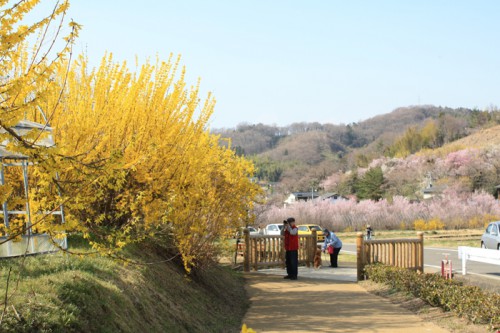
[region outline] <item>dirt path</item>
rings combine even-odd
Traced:
[[[243,321],[250,328],[258,332],[372,332],[380,332],[389,333],[393,332],[416,333],[426,332],[433,333],[444,333],[448,331],[432,323],[422,321],[419,317],[381,297],[369,293],[355,282],[299,277],[297,281],[284,280],[283,276],[257,273],[249,273],[245,275],[247,292],[250,298],[251,305]]]

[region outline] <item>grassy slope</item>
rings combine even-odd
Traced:
[[[227,268],[215,267],[186,277],[180,265],[174,261],[164,262],[169,257],[149,247],[140,251],[136,248],[128,251],[127,257],[143,263],[156,262],[148,265],[125,264],[107,258],[86,256],[82,258],[60,254],[43,255],[28,257],[21,266],[22,258],[0,260],[0,296],[3,303],[9,270],[12,268],[8,292],[11,297],[0,327],[1,332],[237,332],[241,327],[241,321],[248,305],[241,276]]]
[[[456,147],[456,149],[475,148],[481,148],[490,147],[498,145],[498,141],[500,138],[500,125],[489,128],[483,129],[473,134],[453,142],[446,145],[444,148],[436,149],[436,151],[445,150],[449,147]]]

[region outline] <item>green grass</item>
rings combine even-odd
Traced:
[[[446,248],[455,248],[459,246],[464,246],[479,247],[481,235],[484,230],[482,229],[470,229],[466,230],[448,230],[424,231],[424,242],[425,246],[441,247]],[[409,230],[385,230],[381,231],[375,230],[375,239],[412,238],[417,238],[417,231]],[[356,232],[338,232],[337,235],[345,243],[356,243]]]
[[[96,256],[74,256],[61,253],[0,260],[0,312],[4,309],[3,302],[8,284],[9,301],[0,327],[2,332],[228,332],[239,331],[248,304],[241,275],[227,267],[217,266],[198,271],[189,276],[185,274],[180,263],[175,261],[164,262],[171,257],[163,251],[146,245],[129,247],[123,255],[127,258],[143,264],[124,265],[122,261]],[[88,252],[89,248],[81,238],[74,236],[68,240],[70,250]]]
[[[342,250],[341,250],[339,254],[339,259],[338,257],[339,262],[350,263],[356,263],[357,261],[357,256],[352,254],[343,253]]]

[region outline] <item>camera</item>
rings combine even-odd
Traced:
[[[289,221],[285,220],[284,219],[283,224],[288,224],[288,222]]]

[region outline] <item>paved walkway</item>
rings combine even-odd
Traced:
[[[243,321],[250,328],[258,332],[349,332],[420,333],[442,333],[449,332],[429,322],[424,322],[416,315],[381,297],[369,293],[356,283],[356,269],[352,267],[341,267],[333,269],[326,267],[316,270],[312,268],[300,267],[298,281],[283,280],[285,269],[270,269],[245,274],[247,292],[250,298],[251,305]]]

